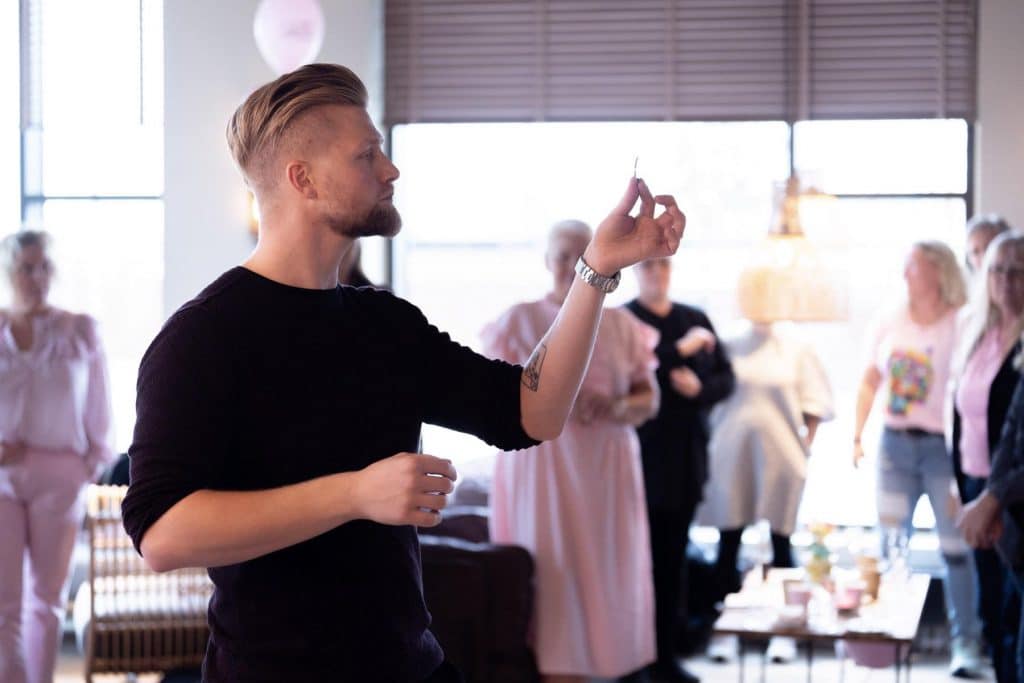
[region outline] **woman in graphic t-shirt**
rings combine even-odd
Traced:
[[[869,359],[858,394],[854,442],[854,465],[863,458],[861,435],[879,388],[883,387],[885,402],[884,428],[878,452],[877,501],[879,520],[883,530],[912,530],[911,516],[922,493],[928,496],[935,515],[941,553],[947,571],[945,592],[952,639],[950,674],[969,677],[980,673],[979,623],[974,608],[974,569],[969,550],[957,529],[950,504],[952,471],[944,440],[945,406],[952,354],[956,339],[956,313],[966,298],[964,278],[951,249],[940,242],[924,241],[914,244],[906,260],[904,274],[908,301],[878,321],[869,341]]]

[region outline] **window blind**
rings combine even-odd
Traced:
[[[385,15],[386,65],[386,118],[388,123],[474,121],[637,120],[793,120],[813,118],[974,117],[976,0],[631,0],[387,0]]]
[[[809,97],[807,118],[973,118],[975,103],[975,3],[968,0],[894,0],[889,2],[860,0],[813,0],[808,30],[810,48],[808,81]]]

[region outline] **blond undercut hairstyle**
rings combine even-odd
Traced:
[[[236,110],[228,122],[226,133],[227,141],[233,157],[250,188],[254,190],[262,189],[265,185],[264,168],[272,158],[290,126],[299,116],[315,107],[325,105],[349,105],[366,109],[368,96],[365,86],[356,74],[346,67],[334,64],[308,64],[256,89]]]

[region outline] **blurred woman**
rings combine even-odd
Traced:
[[[735,392],[715,407],[711,415],[710,474],[698,521],[719,529],[719,543],[715,569],[720,597],[741,587],[737,565],[743,530],[762,519],[768,522],[773,567],[794,567],[790,538],[793,533],[807,475],[807,463],[818,425],[833,417],[833,399],[828,379],[817,355],[808,344],[777,329],[770,321],[754,322],[745,333],[725,340],[736,380]],[[736,659],[740,645],[734,635],[713,638],[707,654],[717,662]],[[771,638],[766,656],[773,661],[786,662],[796,657],[796,642],[790,637]]]
[[[998,235],[1010,229],[1009,224],[999,215],[990,213],[978,215],[969,220],[966,226],[966,261],[969,272],[974,275],[980,270],[983,258],[990,242]]]
[[[854,465],[863,458],[861,436],[880,386],[885,386],[884,428],[878,453],[877,486],[878,515],[882,528],[893,533],[912,533],[912,514],[922,493],[928,496],[935,516],[941,554],[946,568],[946,604],[952,639],[950,673],[963,678],[980,675],[980,628],[974,607],[974,566],[969,550],[955,525],[950,502],[952,474],[944,436],[946,395],[956,334],[957,311],[966,300],[965,281],[951,249],[933,240],[914,243],[904,265],[907,301],[877,322],[869,341],[868,366],[864,373],[857,399],[854,438]]]
[[[48,254],[49,237],[43,232],[23,231],[5,238],[0,246],[1,262],[10,280],[14,298],[9,309],[0,311],[0,549],[0,679],[6,683],[49,683],[53,679],[59,635],[66,604],[63,589],[76,534],[82,523],[84,489],[113,457],[110,442],[110,406],[105,358],[93,318],[57,309],[47,302],[53,267]]]
[[[639,446],[634,427],[658,412],[658,390],[654,377],[656,333],[623,309],[606,309],[600,322],[594,351],[569,421],[560,437],[520,453],[498,453],[491,494],[491,534],[493,542],[518,544],[532,551],[536,567],[534,646],[540,670],[546,683],[584,681],[588,676],[619,677],[649,664],[655,657],[654,618],[651,560]],[[546,263],[552,275],[552,291],[542,300],[515,305],[482,332],[486,354],[514,363],[525,363],[557,315],[575,276],[574,267],[590,240],[591,230],[578,220],[556,223],[549,236]]]
[[[995,237],[985,254],[965,322],[954,367],[960,369],[954,401],[952,448],[954,470],[962,503],[973,501],[985,490],[991,469],[990,455],[997,445],[1013,392],[1021,376],[1013,361],[1021,349],[1021,335],[1024,330],[1024,232],[1006,231]],[[985,639],[991,649],[994,670],[999,683],[1016,682],[1015,647],[1020,611],[1020,598],[1012,576],[992,549],[980,548],[973,552],[979,580],[976,585],[978,610]]]

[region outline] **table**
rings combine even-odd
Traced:
[[[923,574],[883,577],[878,600],[862,605],[856,615],[837,614],[825,589],[819,586],[808,608],[809,617],[806,625],[795,627],[780,627],[776,622],[784,601],[782,583],[786,579],[799,579],[805,577],[802,569],[772,569],[763,582],[746,581],[741,592],[727,596],[724,611],[714,625],[713,635],[735,635],[740,639],[739,680],[745,681],[743,645],[746,640],[785,636],[807,644],[807,680],[812,681],[813,647],[816,642],[844,641],[888,644],[894,648],[895,680],[909,683],[911,670],[910,655],[919,624],[931,576]],[[765,658],[762,658],[762,682],[765,676]]]

